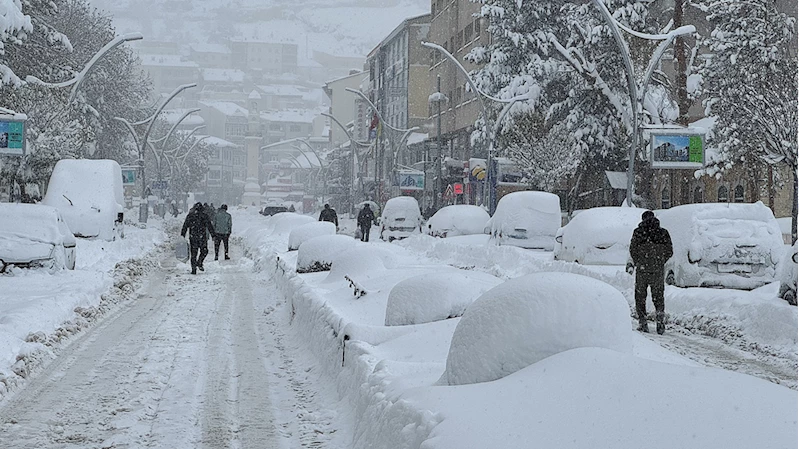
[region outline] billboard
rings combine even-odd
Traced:
[[[679,129],[650,130],[650,161],[652,168],[691,169],[699,169],[704,166],[705,160],[704,130],[685,128]]]
[[[0,155],[24,156],[25,152],[25,124],[24,120],[17,119],[0,116]]]
[[[123,185],[135,185],[136,181],[136,169],[122,169],[121,171],[122,173]]]
[[[424,173],[422,172],[405,170],[400,170],[398,174],[398,184],[401,190],[424,190]]]

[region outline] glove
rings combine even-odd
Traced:
[[[626,266],[626,271],[628,274],[633,275],[634,271],[634,266],[632,263],[628,262]]]

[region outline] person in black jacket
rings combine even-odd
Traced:
[[[361,241],[365,242],[369,242],[369,236],[372,224],[375,220],[375,216],[368,203],[366,203],[361,210],[358,215],[357,220],[357,224],[361,231]]]
[[[635,301],[639,324],[639,331],[648,332],[648,324],[646,318],[646,308],[647,286],[651,291],[652,299],[656,309],[657,334],[663,334],[665,330],[664,291],[664,266],[666,262],[673,254],[672,242],[669,232],[662,227],[652,211],[647,211],[642,214],[642,221],[634,231],[630,245],[630,254],[635,270]]]
[[[326,221],[331,222],[335,224],[337,231],[339,225],[337,215],[335,209],[331,208],[329,204],[324,204],[324,208],[321,212],[319,217],[319,221]]]
[[[208,253],[207,241],[209,236],[214,234],[213,227],[208,217],[202,204],[198,202],[187,215],[181,232],[181,236],[185,237],[188,230],[190,247],[192,274],[196,274],[197,268],[204,272],[203,262]]]

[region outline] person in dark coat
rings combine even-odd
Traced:
[[[337,215],[335,209],[331,208],[329,204],[324,204],[324,208],[321,212],[319,217],[319,221],[327,221],[335,224],[337,231],[339,225]]]
[[[642,221],[634,231],[630,245],[630,254],[635,271],[635,301],[639,324],[639,331],[648,332],[648,324],[646,318],[646,307],[647,287],[650,288],[652,297],[656,312],[657,334],[663,334],[665,330],[664,291],[664,266],[666,262],[673,254],[672,242],[669,232],[660,226],[660,223],[652,211],[647,211],[642,214]]]
[[[227,211],[227,205],[223,204],[213,217],[213,227],[215,232],[214,237],[215,260],[219,260],[219,255],[220,243],[224,243],[224,260],[230,260],[228,247],[229,243],[229,239],[232,229],[232,217]]]
[[[370,231],[372,224],[375,220],[375,216],[368,203],[364,205],[357,218],[357,223],[361,231],[361,241],[368,242],[369,238]]]
[[[208,253],[207,239],[209,235],[213,234],[213,227],[206,213],[202,204],[198,202],[187,215],[181,232],[181,236],[185,237],[188,230],[190,247],[192,274],[196,274],[197,268],[204,272],[203,262]]]

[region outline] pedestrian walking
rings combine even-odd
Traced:
[[[647,286],[650,290],[656,313],[657,333],[662,335],[665,331],[664,274],[664,266],[666,262],[673,254],[672,242],[669,232],[660,226],[660,223],[652,211],[647,211],[642,214],[642,221],[634,231],[630,245],[630,254],[635,271],[635,302],[639,323],[638,331],[649,332],[646,317]]]
[[[337,214],[335,209],[331,208],[329,204],[324,204],[324,208],[321,212],[319,217],[319,221],[326,221],[335,223],[337,232],[339,226]]]
[[[229,237],[232,231],[232,216],[227,212],[228,206],[223,204],[214,216],[213,227],[215,232],[214,239],[215,260],[219,260],[219,255],[220,243],[224,243],[224,259],[229,261]]]
[[[192,274],[196,274],[197,269],[204,271],[203,262],[208,253],[208,248],[207,243],[209,235],[213,234],[213,227],[206,214],[203,205],[198,202],[187,215],[182,228],[181,236],[185,237],[188,230],[190,247]]]
[[[375,220],[374,214],[369,204],[366,203],[358,214],[357,221],[358,226],[361,232],[361,241],[365,242],[369,242],[369,236],[372,224]]]

